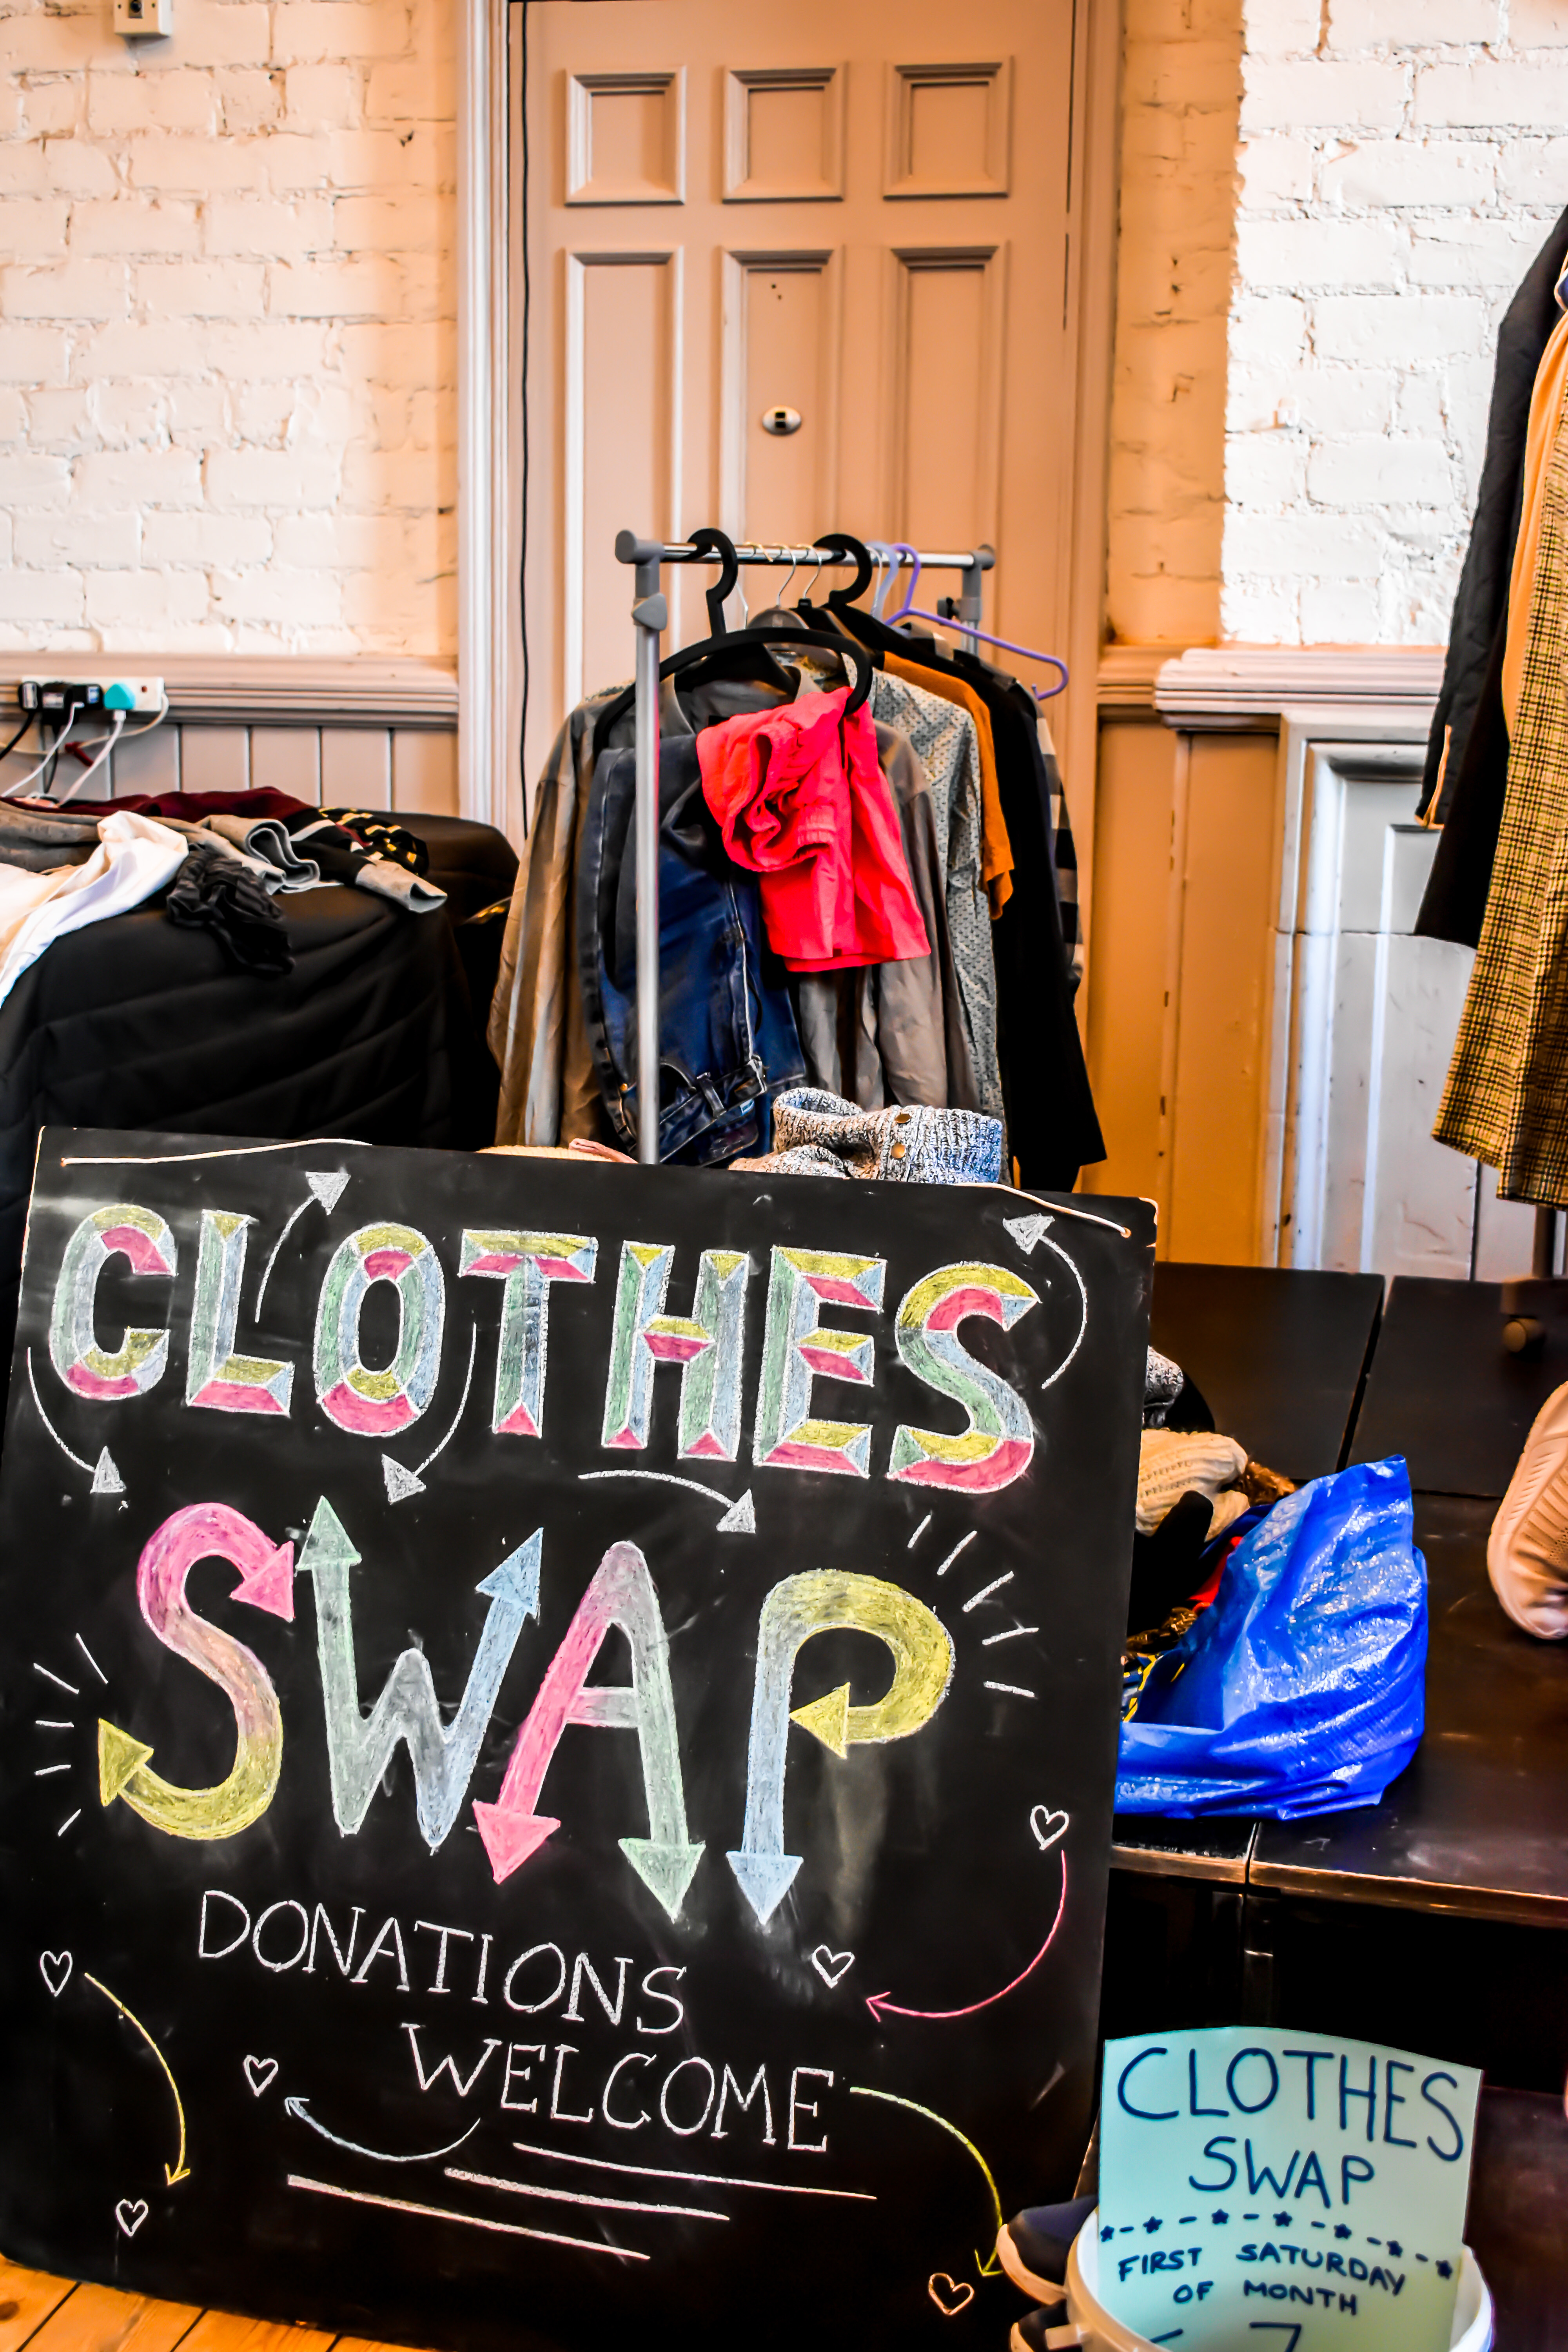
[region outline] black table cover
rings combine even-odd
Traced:
[[[0,1008],[0,1363],[8,1363],[25,1218],[38,1133],[45,1123],[285,1139],[334,1135],[383,1144],[472,1148],[492,1140],[496,1074],[482,1038],[503,923],[476,919],[510,895],[517,861],[499,830],[454,818],[398,813],[395,820],[427,841],[431,879],[448,894],[446,908],[416,917],[360,888],[325,887],[280,899],[296,962],[291,973],[269,978],[235,971],[209,934],[177,929],[164,918],[162,892],[138,909],[58,939],[21,977]]]

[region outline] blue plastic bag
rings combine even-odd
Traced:
[[[1215,1603],[1163,1660],[1122,1730],[1116,1801],[1119,1811],[1184,1815],[1232,1813],[1292,1819],[1374,1803],[1412,1759],[1422,1734],[1427,1625],[1426,1565],[1413,1540],[1413,1507],[1405,1463],[1395,1457],[1316,1480],[1279,1503],[1236,1547]]]

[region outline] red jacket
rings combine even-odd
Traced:
[[[791,970],[826,970],[922,957],[931,950],[911,883],[892,794],[879,765],[874,722],[864,704],[846,720],[847,687],[725,720],[698,733],[697,745],[704,792],[733,862],[759,874],[763,919],[770,944]]]

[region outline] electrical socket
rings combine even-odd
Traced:
[[[17,683],[17,705],[22,710],[57,719],[73,709],[90,709],[154,716],[164,709],[164,680],[160,677],[137,674],[97,679],[51,680],[27,677]]]
[[[162,677],[138,675],[121,677],[106,683],[104,689],[104,708],[151,716],[162,711],[164,705],[164,683]]]
[[[132,39],[170,36],[173,32],[173,0],[113,0],[113,21],[115,32]]]
[[[95,680],[43,679],[32,677],[19,681],[16,691],[19,709],[56,722],[76,709],[101,708],[104,697],[102,683]]]

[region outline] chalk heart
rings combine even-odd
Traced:
[[[1060,1840],[1069,1825],[1069,1815],[1062,1810],[1051,1811],[1043,1806],[1035,1806],[1030,1816],[1030,1824],[1041,1851],[1047,1851]]]
[[[58,1952],[43,1951],[39,1957],[40,1971],[52,1996],[58,1999],[70,1978],[73,1967],[73,1955],[68,1951]]]
[[[973,2300],[974,2289],[970,2282],[955,2282],[950,2274],[940,2273],[931,2275],[928,2281],[928,2294],[943,2316],[955,2316]]]
[[[810,1956],[812,1965],[829,1988],[836,1988],[854,1963],[856,1956],[851,1952],[834,1952],[825,1945],[819,1945]]]
[[[115,2206],[115,2216],[121,2230],[129,2237],[133,2237],[148,2217],[149,2206],[145,2200],[122,2200]]]
[[[254,2096],[259,2097],[269,2086],[279,2073],[279,2063],[275,2058],[247,2055],[244,2060],[244,2071]]]

